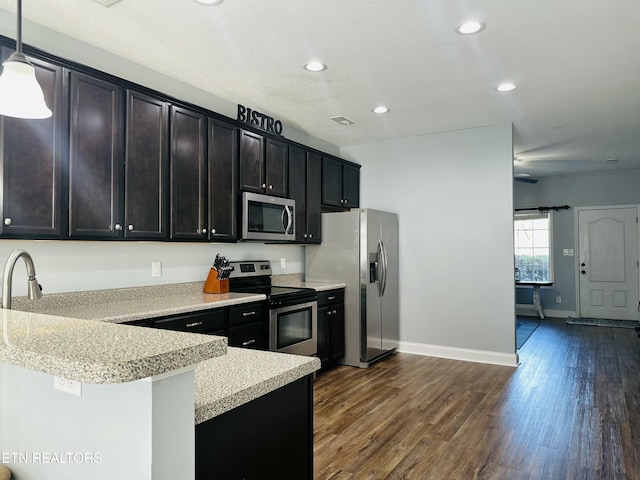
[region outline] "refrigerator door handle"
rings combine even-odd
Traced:
[[[379,295],[380,297],[384,296],[384,293],[386,289],[387,273],[387,257],[386,250],[384,244],[380,238],[378,241],[378,248],[380,252],[381,256],[382,264],[382,273],[380,278],[379,289]]]

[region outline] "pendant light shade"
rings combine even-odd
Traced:
[[[52,117],[52,112],[46,105],[42,89],[37,81],[34,68],[22,51],[21,28],[21,0],[18,0],[17,17],[17,34],[16,51],[3,64],[3,69],[0,78],[0,115],[20,118],[37,119]]]

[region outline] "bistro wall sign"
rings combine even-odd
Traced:
[[[237,116],[237,120],[247,124],[261,129],[268,132],[281,136],[283,127],[281,121],[273,118],[257,111],[239,104],[238,103]]]

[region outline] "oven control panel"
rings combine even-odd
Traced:
[[[230,278],[235,278],[257,276],[270,276],[272,272],[271,273],[270,261],[266,260],[267,261],[254,261],[234,262],[230,262],[230,264],[233,268],[231,273]]]

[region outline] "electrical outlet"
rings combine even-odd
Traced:
[[[152,263],[152,269],[151,276],[154,277],[160,277],[162,274],[162,263],[159,261],[155,261],[153,262]]]
[[[556,296],[556,302],[557,304],[561,304],[562,298],[561,300],[561,296]]]
[[[282,269],[286,269],[287,264],[286,257],[281,257],[280,260],[280,265]]]
[[[54,390],[57,390],[63,392],[80,397],[82,396],[82,384],[79,382],[67,379],[61,377],[53,376],[53,384]]]

